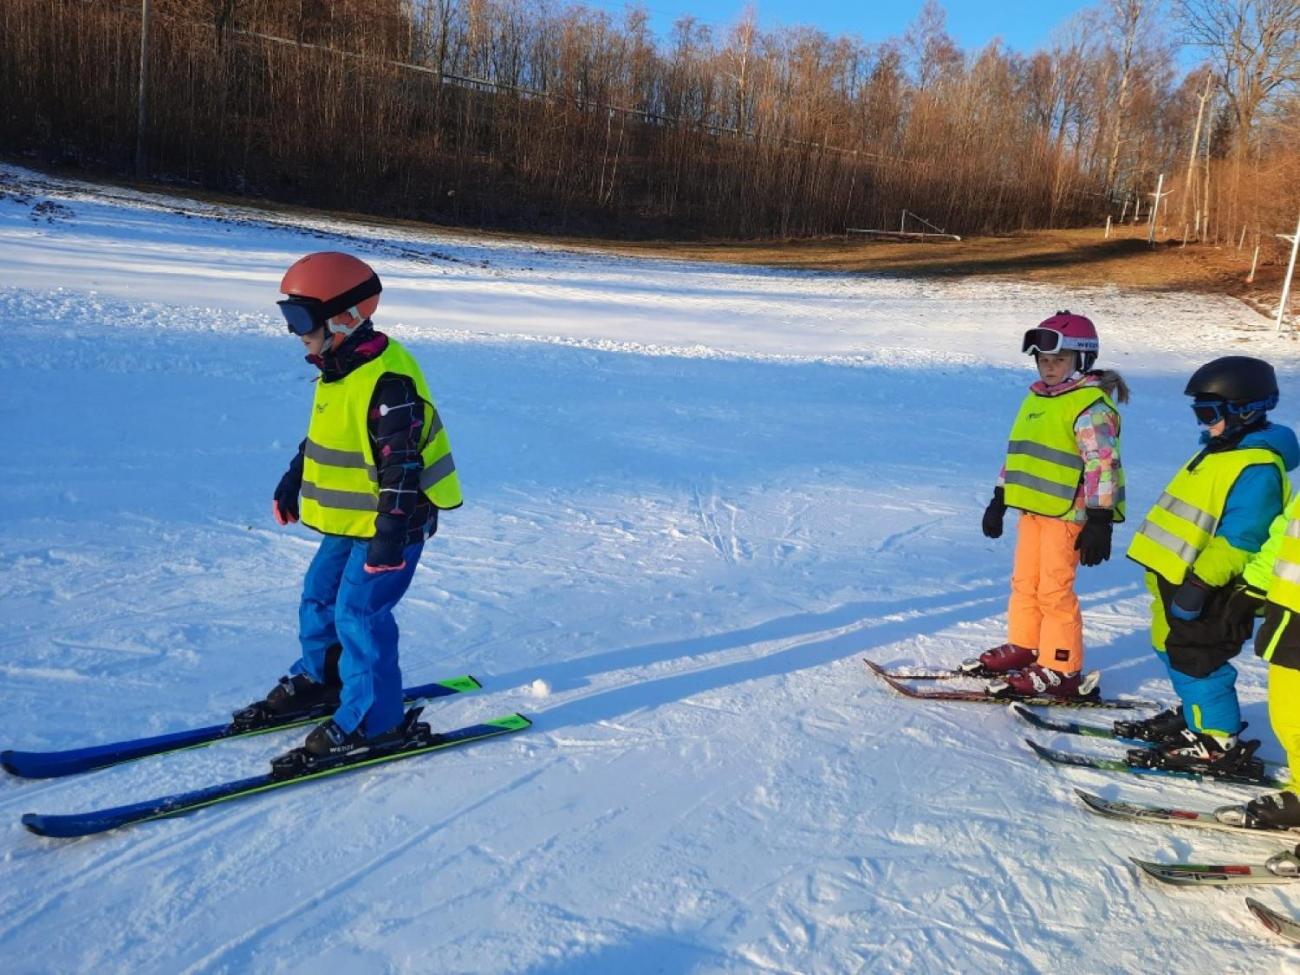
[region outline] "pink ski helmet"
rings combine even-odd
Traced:
[[[1078,370],[1085,372],[1091,369],[1099,354],[1099,339],[1094,325],[1088,318],[1063,310],[1056,313],[1025,333],[1022,345],[1022,352],[1030,354],[1042,353],[1054,354],[1066,351],[1078,352]]]

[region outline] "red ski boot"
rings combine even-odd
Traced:
[[[1037,659],[1037,650],[1007,643],[982,653],[978,658],[963,661],[959,668],[963,674],[976,677],[998,677],[1011,671],[1020,669],[1034,663]]]
[[[1018,697],[1048,697],[1066,699],[1096,696],[1100,673],[1095,671],[1085,675],[1079,671],[1068,673],[1053,670],[1034,663],[1007,674],[1001,679],[990,684],[988,690],[993,696]]]

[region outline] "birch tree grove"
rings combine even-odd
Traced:
[[[872,44],[803,27],[763,31],[751,10],[726,29],[684,18],[656,39],[641,8],[620,15],[553,0],[152,0],[145,155],[154,176],[280,200],[461,224],[611,235],[778,237],[841,233],[846,226],[893,227],[905,207],[956,233],[996,232],[1103,220],[1110,206],[1187,165],[1196,95],[1174,82],[1169,52],[1145,40],[1146,0],[1111,0],[1064,31],[1050,50],[1023,55],[996,45],[964,53],[946,32],[943,9],[931,0],[902,39]],[[103,170],[131,171],[137,130],[139,3],[131,0],[2,0],[0,15],[0,127],[8,152]],[[1243,68],[1240,55],[1216,47],[1233,125],[1206,108],[1207,146],[1221,154],[1224,133],[1259,127],[1260,112],[1287,90],[1285,57]],[[1262,174],[1274,167],[1282,131],[1274,126],[1249,158]],[[1186,23],[1214,33],[1203,9],[1229,0],[1183,0]],[[1242,5],[1295,5],[1299,0],[1231,0]]]

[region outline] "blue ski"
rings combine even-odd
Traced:
[[[130,825],[182,814],[215,804],[353,771],[524,730],[532,723],[523,715],[513,714],[446,732],[432,733],[424,723],[415,724],[411,715],[414,734],[397,748],[375,752],[363,751],[355,757],[330,767],[281,778],[268,773],[119,807],[66,815],[24,814],[22,824],[32,832],[45,837],[70,838],[103,832]]]
[[[240,729],[229,723],[62,751],[41,752],[8,750],[0,753],[0,766],[11,774],[28,778],[53,778],[90,771],[150,756],[208,745],[218,741],[247,737],[306,725],[328,716],[334,707],[323,707],[286,716],[283,720],[249,729]],[[480,690],[482,685],[473,676],[465,675],[445,680],[407,688],[403,691],[406,706],[449,695]]]

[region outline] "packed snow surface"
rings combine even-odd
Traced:
[[[468,503],[445,517],[399,610],[408,683],[472,672],[485,687],[428,708],[433,724],[454,726],[519,710],[536,721],[531,732],[77,841],[39,840],[20,827],[19,814],[112,806],[259,771],[300,733],[254,738],[63,780],[0,782],[0,970],[24,972],[703,973],[1273,971],[1297,957],[1249,916],[1238,891],[1177,891],[1138,881],[1126,858],[1262,860],[1280,843],[1102,822],[1075,802],[1072,786],[1125,798],[1213,806],[1251,792],[1051,768],[1022,745],[1029,728],[1000,707],[922,704],[894,696],[860,660],[942,668],[1002,641],[1013,535],[988,542],[978,530],[1016,407],[1034,373],[1018,349],[1021,332],[1060,307],[1091,315],[1102,331],[1102,364],[1121,370],[1135,391],[1123,419],[1131,512],[1138,517],[1197,441],[1182,384],[1199,363],[1230,352],[1269,357],[1284,382],[1279,421],[1300,422],[1300,353],[1252,310],[1228,298],[975,280],[946,281],[809,273],[612,256],[504,239],[261,211],[91,185],[0,168],[0,438],[0,747],[58,749],[211,723],[263,694],[296,657],[296,605],[313,533],[274,525],[269,496],[305,429],[314,373],[274,308],[283,269],[309,250],[348,249],[374,264],[386,287],[377,322],[419,357],[449,430]],[[1090,666],[1104,669],[1104,692],[1171,699],[1147,640],[1139,569],[1122,557],[1135,521],[1117,529],[1115,559],[1079,574]],[[1240,659],[1246,715],[1271,759],[1283,757],[1267,726],[1264,667],[1249,652]],[[1282,911],[1300,911],[1300,895],[1274,887],[1259,896]],[[1113,754],[1116,746],[1076,739],[1055,744]]]

